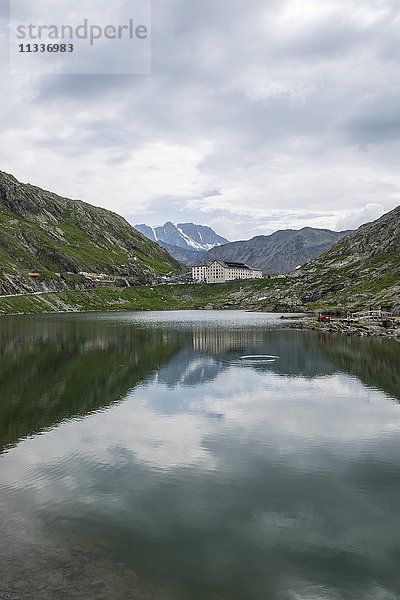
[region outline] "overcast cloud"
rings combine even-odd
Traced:
[[[0,167],[21,180],[122,213],[131,223],[144,222],[155,225],[171,220],[208,224],[232,240],[286,228],[309,226],[348,229],[375,218],[400,204],[400,6],[397,0],[249,0],[245,3],[238,0],[152,0],[152,75],[142,76],[11,75],[8,64],[8,15],[3,3],[0,10],[2,90],[1,96]],[[119,1],[120,9],[130,2]]]

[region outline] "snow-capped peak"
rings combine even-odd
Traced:
[[[145,225],[136,225],[135,227],[145,235],[154,241],[161,242],[170,245],[194,251],[207,251],[216,246],[227,243],[229,241],[214,232],[210,227],[189,223],[174,223],[170,221],[159,227],[153,227]]]

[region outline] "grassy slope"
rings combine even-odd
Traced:
[[[198,285],[194,284],[159,286],[138,286],[117,290],[106,288],[101,288],[85,291],[69,291],[43,294],[43,295],[0,298],[0,314],[54,312],[66,310],[88,311],[164,310],[195,309],[203,309],[208,307],[216,309],[257,308],[260,303],[256,298],[272,291],[277,286],[284,286],[283,280],[261,280],[257,281],[210,285]]]
[[[177,310],[210,308],[217,309],[244,309],[262,311],[292,312],[303,310],[312,311],[326,309],[332,313],[345,314],[348,309],[354,310],[360,307],[364,307],[371,302],[385,304],[384,299],[391,305],[395,304],[399,278],[394,285],[374,294],[374,284],[367,286],[363,283],[335,291],[330,291],[324,298],[309,302],[302,302],[299,296],[299,286],[290,279],[258,280],[246,282],[233,282],[225,284],[203,285],[196,284],[157,286],[136,286],[123,289],[100,288],[83,291],[64,291],[39,295],[31,295],[0,298],[0,314],[32,313],[70,311],[118,311],[141,310]]]
[[[301,269],[294,286],[302,303],[311,308],[347,306],[361,309],[370,304],[390,307],[399,305],[400,301],[400,206],[373,222],[365,224],[344,239],[327,252]]]
[[[54,273],[67,268],[70,262],[71,271],[76,264],[76,269],[98,272],[115,273],[115,267],[122,267],[129,264],[128,260],[133,253],[137,259],[137,266],[145,271],[153,271],[158,275],[179,271],[179,265],[173,262],[165,251],[159,252],[158,247],[154,248],[151,241],[141,240],[137,241],[137,249],[130,252],[126,249],[107,241],[103,242],[101,247],[93,242],[89,236],[88,232],[76,224],[69,221],[67,216],[55,225],[47,222],[45,230],[37,225],[7,211],[2,211],[0,215],[1,239],[0,260],[3,268],[18,269],[26,269],[39,271],[44,278],[55,278]],[[39,250],[35,253],[31,251],[32,245]],[[58,234],[53,236],[52,231]]]
[[[32,280],[25,275],[28,270],[40,272],[42,282],[51,280],[57,284],[60,280],[56,273],[66,271],[77,272],[81,271],[102,272],[117,276],[125,274],[140,282],[148,281],[152,276],[181,271],[183,267],[163,249],[138,232],[122,217],[104,209],[98,208],[77,200],[70,200],[30,185],[20,183],[10,175],[0,172],[0,278],[7,282],[7,274],[16,279],[13,291],[23,291],[25,285],[32,284]]]
[[[371,224],[366,224],[340,242],[326,253],[286,279],[264,280],[210,286],[188,285],[183,286],[135,287],[122,290],[101,289],[12,298],[0,298],[0,314],[24,312],[47,312],[77,310],[166,310],[206,308],[237,308],[284,311],[328,309],[339,312],[364,308],[370,304],[400,308],[400,206]],[[78,201],[69,200],[31,186],[19,184],[15,179],[0,173],[6,182],[0,189],[0,265],[10,273],[19,271],[20,281],[23,277],[23,268],[39,270],[42,278],[57,279],[53,271],[66,269],[69,263],[76,266],[70,270],[101,271],[118,275],[127,270],[139,284],[148,281],[153,273],[162,274],[182,267],[162,249],[137,232],[120,216]],[[127,259],[133,255],[138,259],[134,263]]]

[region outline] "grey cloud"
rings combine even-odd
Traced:
[[[38,82],[38,93],[35,99],[35,103],[40,105],[59,99],[65,102],[72,100],[83,102],[114,95],[121,94],[121,90],[132,85],[133,76],[127,75],[45,75],[40,78]]]
[[[9,19],[10,11],[10,7],[9,2],[4,2],[4,1],[0,3],[0,19]]]
[[[369,118],[367,116],[353,121],[348,128],[348,136],[360,145],[378,143],[384,143],[393,140],[400,139],[400,112],[399,115],[389,116],[387,117],[375,115]]]
[[[24,139],[29,149],[40,153],[48,149],[63,160],[103,150],[104,177],[109,181],[112,169],[128,161],[132,152],[156,143],[193,148],[200,138],[209,142],[210,148],[195,166],[200,180],[187,195],[195,221],[225,214],[219,206],[205,214],[194,214],[194,199],[199,198],[199,205],[207,190],[217,188],[223,199],[227,187],[244,189],[249,182],[248,198],[241,197],[240,203],[252,208],[259,219],[258,206],[252,198],[255,189],[260,197],[268,185],[272,186],[265,194],[269,207],[278,209],[283,220],[289,212],[302,225],[319,211],[331,220],[332,206],[361,211],[376,190],[381,190],[384,197],[378,199],[386,209],[392,208],[393,192],[379,182],[396,173],[393,152],[387,146],[398,139],[400,130],[397,54],[399,50],[397,18],[400,10],[394,1],[380,2],[380,14],[374,0],[365,0],[360,8],[377,12],[369,25],[358,18],[353,7],[346,5],[346,12],[306,20],[304,26],[279,21],[290,2],[253,0],[247,3],[205,0],[188,3],[181,0],[153,1],[153,71],[151,76],[45,76],[29,79],[22,100],[18,92],[11,108],[4,97],[5,133],[10,127],[15,139]],[[347,174],[348,154],[362,173],[371,173],[364,147],[375,144],[374,157],[376,189],[354,183],[354,175]],[[151,211],[156,206],[165,206],[165,198],[177,198],[182,210],[189,210],[181,196],[169,188],[151,200]],[[294,163],[300,172],[310,170],[310,176],[304,178],[305,191],[294,176],[293,182],[285,180]],[[335,173],[340,165],[344,175],[331,175],[334,181],[316,181],[320,170]],[[291,199],[292,211],[281,203],[282,189]],[[275,183],[268,174],[276,160],[279,166]],[[70,130],[68,136],[59,128],[60,117]],[[332,192],[326,207],[323,199],[331,186]],[[279,214],[271,216],[279,226]],[[337,190],[343,176],[345,186]],[[171,203],[171,211],[180,209]],[[61,184],[64,168],[60,168]],[[233,212],[240,207],[232,205]]]
[[[344,136],[352,143],[362,146],[392,142],[400,139],[400,124],[399,93],[398,88],[394,83],[383,89],[378,88],[373,90],[359,101],[343,119],[338,121],[338,126],[341,130]]]
[[[124,110],[129,112],[132,120],[137,113],[150,129],[166,134],[179,136],[180,129],[189,134],[203,129],[207,132],[216,129],[239,133],[241,138],[253,145],[259,137],[262,144],[268,139],[290,135],[308,135],[321,132],[332,125],[332,110],[346,111],[341,92],[332,88],[336,81],[326,81],[306,102],[294,100],[290,92],[280,94],[278,98],[256,100],[245,96],[246,90],[230,90],[229,78],[238,55],[237,38],[233,35],[227,38],[222,35],[226,30],[253,11],[259,11],[262,3],[255,1],[245,7],[229,6],[224,2],[216,6],[210,2],[204,4],[196,3],[190,7],[175,1],[173,13],[166,16],[166,8],[158,13],[158,6],[154,5],[153,73],[151,85],[139,78],[89,77],[48,79],[43,82],[36,102],[45,102],[56,95],[80,102],[85,98],[96,98],[103,102],[114,102],[121,92],[131,96],[131,100],[124,103]],[[341,46],[340,35],[350,47],[355,38],[354,32],[348,24],[340,31],[330,31],[326,23],[322,30],[304,33],[302,40],[291,40],[292,46],[281,48],[282,55],[274,58],[278,65],[287,57],[287,52],[317,57]],[[253,64],[267,65],[270,59],[261,53],[266,40],[256,39],[249,50],[244,47],[243,69],[246,69],[246,54]],[[222,54],[219,59],[210,55],[205,65],[199,64],[199,54],[207,52],[206,42],[210,35],[221,38]],[[172,33],[169,27],[172,14],[175,18]],[[349,90],[349,96],[359,94],[358,90]],[[281,64],[283,78],[287,65]]]

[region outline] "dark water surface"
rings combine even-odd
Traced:
[[[91,314],[11,317],[0,319],[0,599],[24,599],[315,600],[395,600],[400,598],[400,343],[390,339],[354,338],[283,329],[277,316],[241,312],[189,311],[172,313]]]

